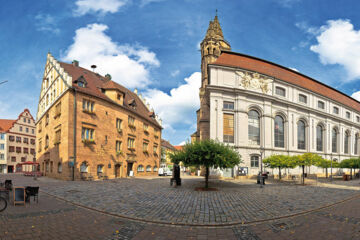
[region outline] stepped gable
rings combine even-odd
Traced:
[[[17,120],[4,119],[0,119],[0,132],[3,133],[8,132],[13,126],[16,121]]]
[[[219,57],[212,65],[226,66],[231,67],[240,68],[253,71],[270,76],[275,78],[298,86],[316,93],[331,99],[347,106],[351,108],[360,112],[360,102],[359,102],[347,95],[335,89],[309,77],[298,72],[292,70],[280,65],[261,59],[243,54],[229,51],[223,51]]]
[[[143,118],[156,125],[157,127],[162,128],[158,122],[154,119],[149,116],[149,112],[150,112],[144,104],[139,98],[136,94],[131,91],[123,86],[98,74],[87,69],[63,62],[59,62],[60,64],[69,75],[72,76],[73,82],[72,86],[78,91],[86,94],[100,98],[122,107],[133,113],[139,115]],[[114,89],[124,93],[124,105],[119,105],[113,101],[102,92],[102,89],[107,90]],[[86,81],[86,87],[80,87],[74,82],[82,76]],[[127,104],[132,101],[135,101],[136,105],[136,109],[134,109]]]

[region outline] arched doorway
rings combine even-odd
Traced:
[[[114,169],[115,173],[115,178],[120,178],[121,176],[121,164],[116,164]]]

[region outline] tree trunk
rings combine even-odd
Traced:
[[[205,188],[207,189],[208,188],[208,184],[209,172],[209,167],[206,167],[205,180]]]
[[[279,180],[281,180],[281,168],[279,166]]]
[[[328,168],[326,168],[326,178],[328,178]]]
[[[304,171],[305,167],[306,166],[302,165],[302,173],[303,171],[302,176],[302,183],[304,186],[305,179],[305,175]]]
[[[352,180],[353,173],[352,169],[353,170],[351,167],[351,171],[350,174]]]

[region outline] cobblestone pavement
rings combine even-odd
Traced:
[[[200,227],[149,223],[121,218],[76,206],[68,202],[61,201],[42,192],[41,191],[38,204],[32,202],[24,206],[9,206],[6,212],[0,213],[0,239],[103,239],[108,240],[115,239],[226,239],[244,239],[248,240],[271,239],[331,239],[360,239],[360,195],[336,205],[296,216],[253,224],[238,224],[224,227]],[[43,178],[35,182],[31,179],[15,175],[9,175],[5,178],[13,178],[15,185],[25,186],[39,184],[41,188],[56,189],[67,189],[68,182],[64,182]],[[307,186],[301,187],[302,193],[312,193],[313,198],[317,193],[328,198],[324,203],[342,199],[352,195],[357,192],[338,189],[326,189],[310,190],[315,187]],[[77,182],[74,186],[87,186],[93,182],[87,183]],[[111,186],[115,183],[122,185],[122,181],[101,182],[107,183]],[[252,190],[252,185],[244,184],[239,187]],[[277,190],[277,186],[266,185],[267,189]],[[145,180],[133,179],[135,186]],[[308,196],[309,205],[315,206],[312,201]],[[295,198],[282,200],[290,203]],[[230,183],[218,183],[227,187]],[[332,195],[340,195],[340,198],[333,198]],[[79,187],[68,190],[79,191]],[[271,205],[266,210],[271,211]],[[161,184],[162,180],[155,180]],[[4,176],[0,175],[1,182]],[[232,192],[226,189],[225,193]]]
[[[281,184],[270,184],[262,188],[255,184],[241,184],[241,182],[233,182],[214,180],[210,181],[211,187],[216,187],[218,191],[203,192],[193,190],[197,186],[203,186],[203,178],[183,179],[183,185],[177,188],[169,187],[169,178],[139,179],[120,179],[105,181],[83,182],[71,182],[51,180],[47,178],[42,178],[35,182],[30,178],[18,176],[14,181],[15,184],[25,182],[40,185],[41,190],[76,204],[125,217],[134,219],[150,221],[158,223],[168,223],[194,225],[214,225],[240,223],[246,223],[290,215],[317,208],[337,202],[355,195],[359,191],[344,189],[337,189],[321,187]]]

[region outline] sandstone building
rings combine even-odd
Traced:
[[[161,167],[166,168],[172,169],[173,165],[172,160],[171,162],[170,154],[178,150],[172,145],[171,145],[169,141],[162,139],[161,142]]]
[[[57,61],[49,52],[47,59],[39,100],[36,124],[37,138],[37,160],[40,164],[40,168],[43,175],[63,179],[88,179],[117,178],[130,176],[153,175],[157,174],[160,161],[161,131],[161,122],[141,96],[112,81],[110,75],[102,76],[92,71],[79,67],[79,63],[75,61],[71,64]]]
[[[4,119],[0,119],[0,173],[12,173],[21,171],[20,163],[29,162],[33,162],[36,160],[35,155],[35,138],[36,134],[35,129],[35,121],[27,108],[14,120]]]
[[[238,175],[240,171],[249,175],[257,174],[261,168],[262,159],[273,154],[282,154],[295,155],[307,152],[315,153],[334,161],[340,161],[344,159],[359,156],[360,112],[360,103],[354,99],[341,92],[298,72],[268,61],[239,53],[231,52],[230,47],[224,39],[217,16],[211,23],[201,46],[202,66],[202,85],[200,89],[201,108],[197,113],[198,118],[197,131],[192,136],[192,140],[207,139],[205,138],[216,139],[235,147],[241,155],[244,162],[233,169],[214,169],[212,174],[219,174],[226,177],[230,177]],[[320,173],[325,170],[313,167],[307,171]],[[295,173],[300,169],[295,169],[291,171]]]

